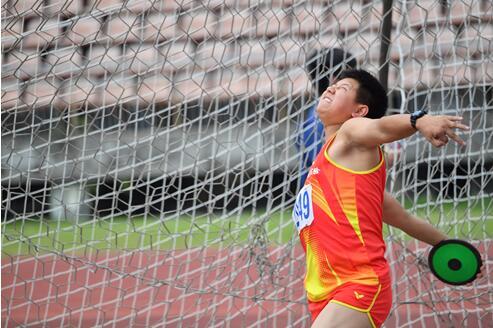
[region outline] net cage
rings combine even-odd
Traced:
[[[408,211],[434,224],[450,236],[471,241],[483,255],[485,277],[468,287],[450,287],[433,278],[425,260],[430,247],[407,237],[398,229],[383,227],[392,276],[393,306],[384,327],[491,327],[493,323],[492,239],[493,233],[493,9],[491,1],[376,1],[210,0],[2,0],[1,166],[2,198],[2,326],[129,326],[234,327],[309,327],[310,319],[303,287],[305,259],[290,214],[306,168],[302,164],[302,152],[314,150],[294,146],[309,108],[317,104],[317,85],[310,80],[309,61],[320,61],[326,48],[341,48],[350,52],[358,65],[386,81],[391,113],[408,113],[425,107],[433,114],[461,115],[471,128],[465,148],[452,145],[436,150],[418,134],[390,148],[396,157],[388,167],[387,188]]]

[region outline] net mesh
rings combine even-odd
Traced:
[[[437,151],[417,135],[391,147],[397,149],[388,171],[388,190],[411,212],[435,224],[452,237],[470,240],[479,248],[485,261],[485,278],[468,287],[448,287],[432,277],[426,263],[428,247],[410,239],[396,229],[386,227],[387,256],[392,268],[394,299],[386,327],[492,326],[493,304],[491,264],[493,225],[493,22],[491,1],[394,1],[392,6],[390,51],[379,62],[383,21],[391,12],[383,13],[381,1],[296,1],[79,0],[2,0],[2,169],[2,322],[5,327],[38,325],[109,326],[122,324],[149,326],[166,324],[180,326],[310,326],[310,319],[303,290],[304,258],[291,218],[291,209],[305,168],[300,168],[302,151],[293,147],[306,111],[317,102],[306,68],[309,53],[316,49],[339,47],[351,51],[360,66],[377,74],[387,64],[389,94],[392,112],[406,113],[424,107],[436,114],[460,114],[471,128],[465,149],[451,145]]]

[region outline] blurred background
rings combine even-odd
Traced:
[[[434,114],[461,115],[471,128],[465,149],[452,145],[436,150],[418,135],[387,149],[396,156],[388,165],[388,190],[410,211],[434,223],[451,236],[473,241],[481,250],[486,261],[485,279],[466,290],[446,286],[433,279],[423,262],[428,248],[387,227],[384,231],[393,272],[395,305],[387,327],[453,326],[486,327],[493,324],[491,266],[493,218],[493,11],[491,1],[472,0],[372,1],[210,0],[2,0],[1,166],[2,198],[2,323],[7,326],[46,324],[55,325],[112,325],[118,323],[148,326],[160,323],[188,326],[310,326],[302,288],[304,258],[290,220],[294,199],[308,168],[302,164],[302,155],[317,145],[295,147],[309,109],[318,102],[317,82],[310,80],[309,63],[320,61],[326,49],[339,48],[349,51],[359,67],[373,72],[387,86],[390,103],[389,113],[408,113],[424,107]]]

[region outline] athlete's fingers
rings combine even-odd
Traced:
[[[462,124],[457,124],[456,128],[466,131],[468,131],[470,129],[469,126]]]
[[[446,134],[446,131],[441,131],[428,137],[427,136],[427,140],[434,146],[438,148],[444,146],[448,141],[449,140]]]
[[[454,116],[446,115],[445,118],[452,121],[460,121],[464,118],[463,117],[459,116]]]
[[[463,140],[459,137],[450,129],[449,128],[446,132],[447,136],[449,137],[456,142],[461,145],[464,146],[466,145],[465,141]]]
[[[433,146],[438,147],[437,143],[439,142],[438,139],[432,137],[430,138],[426,138]]]
[[[465,131],[469,130],[469,127],[461,123],[458,122],[460,121],[456,121],[450,120],[448,124],[448,127],[451,128],[455,128],[460,129]]]
[[[432,145],[438,148],[444,146],[448,141],[448,139],[436,138],[435,138],[431,140]]]

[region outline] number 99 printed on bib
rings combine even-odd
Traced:
[[[299,232],[305,227],[311,225],[314,219],[314,216],[312,202],[312,187],[309,183],[301,189],[297,196],[294,208],[292,217],[299,234]]]

